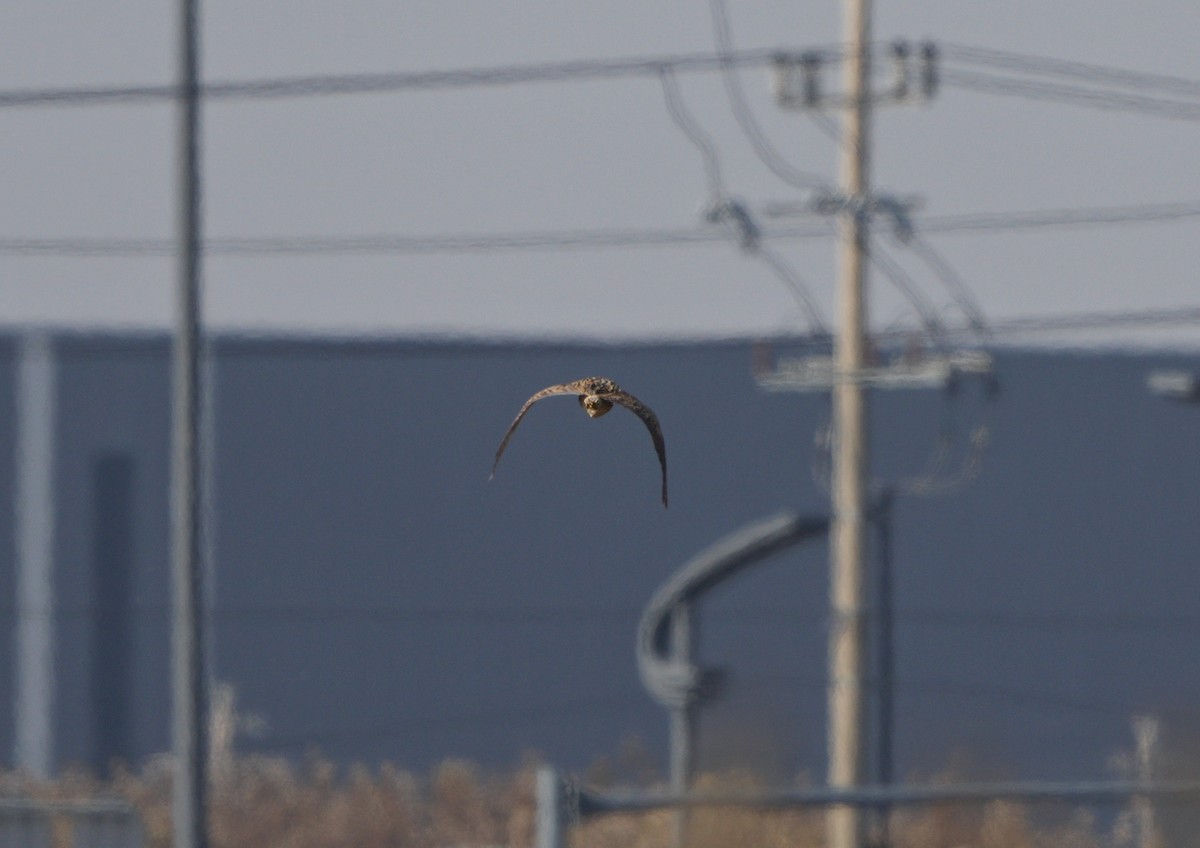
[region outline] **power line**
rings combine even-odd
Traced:
[[[1147,223],[1186,219],[1200,216],[1200,202],[1161,203],[1005,212],[970,213],[927,217],[914,220],[914,231],[926,233],[944,233],[974,231],[990,231],[1097,225]]]
[[[654,247],[727,241],[727,234],[711,228],[692,227],[671,229],[616,229],[568,230],[512,233],[409,236],[388,234],[357,236],[232,237],[207,239],[205,247],[209,253],[230,256],[330,254],[339,255],[468,253],[558,249],[592,249],[641,246]],[[174,245],[166,239],[76,238],[72,239],[0,239],[0,253],[27,256],[108,257],[131,256],[170,256]],[[824,236],[826,227],[812,228],[811,237]]]
[[[641,615],[641,607],[598,607],[563,604],[504,607],[500,605],[428,606],[391,606],[384,604],[355,604],[333,605],[276,603],[259,605],[239,605],[213,609],[212,616],[223,623],[282,624],[347,624],[389,622],[403,624],[444,625],[479,624],[490,627],[583,623],[622,626]],[[912,607],[895,611],[897,621],[911,627],[946,627],[976,630],[1014,630],[1031,632],[1200,630],[1200,612],[1174,611],[1157,612],[1087,611],[1024,611],[1012,609],[956,609],[929,607]],[[796,622],[796,611],[793,607],[748,604],[736,606],[716,606],[705,611],[705,619],[724,626],[758,625],[821,626]],[[60,607],[55,614],[65,620],[76,621],[96,616],[102,608],[92,603]],[[170,612],[166,605],[142,603],[122,608],[127,614],[152,619],[165,618]],[[0,606],[0,618],[14,618],[20,609],[15,604]]]
[[[984,337],[988,336],[988,331],[982,308],[965,282],[943,257],[924,239],[914,234],[904,244],[912,251],[933,271],[935,276],[949,292],[968,322],[973,327]]]
[[[759,159],[778,177],[788,183],[804,189],[828,187],[828,180],[822,176],[796,169],[778,151],[770,141],[750,109],[732,58],[737,55],[733,47],[731,27],[723,0],[708,0],[719,57],[731,58],[721,63],[722,78],[735,120],[746,136]]]
[[[1128,612],[1124,611],[1034,612],[1011,610],[959,610],[928,608],[911,608],[899,614],[906,624],[913,626],[955,627],[967,629],[991,629],[1062,632],[1084,630],[1123,631],[1176,629],[1189,630],[1200,629],[1200,612]]]
[[[988,339],[995,340],[1004,337],[1023,337],[1040,334],[1109,329],[1124,329],[1144,327],[1186,326],[1200,324],[1200,306],[1181,306],[1157,309],[1063,314],[1046,316],[1024,316],[990,321],[988,325]],[[898,325],[870,335],[876,343],[906,342],[916,332],[924,331],[926,327]],[[979,332],[972,324],[965,326],[943,325],[942,340],[963,339],[978,341]]]
[[[728,239],[726,233],[706,227],[643,229],[620,228],[410,236],[395,234],[346,236],[217,237],[206,239],[205,250],[213,254],[233,256],[334,254],[338,255],[422,254],[571,249],[597,249],[639,247],[661,247],[722,242]],[[989,212],[933,216],[914,220],[914,231],[921,233],[955,233],[1009,231],[1046,228],[1156,223],[1200,217],[1200,202],[1169,203],[1007,212]],[[172,256],[176,247],[170,239],[148,238],[0,238],[0,255],[67,258],[76,257],[137,257]],[[761,237],[770,241],[832,237],[834,228],[825,221],[762,228]]]
[[[945,84],[986,93],[1004,94],[1026,98],[1071,102],[1106,110],[1139,112],[1156,116],[1181,120],[1200,120],[1200,103],[1147,96],[1059,83],[1051,83],[986,73],[948,69],[941,72],[941,79]]]
[[[709,197],[706,215],[710,221],[721,223],[731,230],[743,251],[754,256],[766,264],[777,278],[786,285],[808,317],[809,325],[815,335],[827,335],[819,308],[798,273],[784,260],[762,244],[761,229],[744,205],[728,196],[722,178],[719,155],[715,144],[686,107],[673,72],[664,69],[661,78],[668,113],[676,126],[700,153],[704,163]]]
[[[701,155],[705,172],[710,202],[718,202],[726,195],[718,151],[714,142],[687,108],[685,104],[673,69],[663,67],[660,78],[668,113],[676,127],[682,132]]]
[[[943,336],[943,327],[936,310],[917,285],[903,269],[882,247],[875,238],[870,244],[866,255],[869,261],[877,267],[908,300],[920,317],[924,331],[934,338],[939,339]]]
[[[993,335],[1041,333],[1074,330],[1088,330],[1143,326],[1157,326],[1190,324],[1200,322],[1200,307],[1178,307],[1137,311],[1080,313],[1046,316],[1036,316],[994,320],[989,324]]]
[[[748,110],[737,79],[727,73],[734,68],[769,65],[781,52],[776,49],[733,49],[727,15],[713,0],[714,29],[721,48],[715,53],[669,54],[618,59],[584,59],[563,62],[404,72],[330,74],[207,83],[201,87],[202,96],[212,99],[264,99],[507,86],[524,84],[655,76],[665,68],[682,73],[721,71],[732,81],[731,100],[738,120],[747,119],[743,128],[761,153],[791,177],[800,176],[805,187],[827,183],[821,176],[796,171],[772,148]],[[962,64],[1007,69],[1023,73],[1079,79],[1092,87],[1061,86],[1034,80],[947,70],[946,82],[993,91],[1061,99],[1079,99],[1118,108],[1131,108],[1145,111],[1184,112],[1171,116],[1193,118],[1192,110],[1200,104],[1131,95],[1094,87],[1098,82],[1129,89],[1140,89],[1200,98],[1200,81],[1098,65],[954,44],[939,47],[944,57]],[[169,102],[179,94],[176,85],[129,85],[38,88],[0,90],[0,107],[116,105]],[[844,51],[838,44],[806,49],[805,53],[827,61],[839,58]]]
[[[679,73],[712,71],[733,67],[768,65],[776,56],[777,50],[754,49],[747,50],[615,59],[595,59],[550,63],[426,71],[359,74],[334,74],[206,83],[199,88],[203,97],[211,99],[257,99],[421,91],[506,86],[525,84],[656,76],[666,69]],[[115,105],[166,102],[178,96],[177,87],[170,85],[23,89],[0,91],[0,107]],[[820,55],[836,55],[837,48],[817,48]]]
[[[823,321],[819,308],[798,272],[774,251],[763,245],[760,240],[755,246],[752,253],[769,267],[773,272],[792,292],[801,308],[807,314],[811,336],[819,337],[829,337],[829,332]]]
[[[903,695],[906,699],[928,697],[946,698],[953,697],[1026,707],[1047,713],[1086,714],[1127,717],[1138,709],[1137,703],[1070,696],[1064,693],[1014,686],[1000,686],[942,677],[910,677],[896,679],[894,685],[897,694]],[[784,686],[790,690],[820,691],[825,685],[824,679],[789,673],[776,674],[758,674],[736,677],[736,686],[745,689],[773,689]],[[1193,710],[1160,708],[1155,711],[1162,716],[1192,720],[1196,717]]]
[[[1093,64],[955,44],[940,45],[941,56],[950,63],[1009,71],[1008,75],[951,68],[942,70],[941,79],[947,84],[989,93],[1071,102],[1103,109],[1131,111],[1184,120],[1200,120],[1200,81],[1176,76],[1141,72]],[[1063,78],[1069,82],[1048,81],[1037,77]],[[1166,97],[1137,92],[1149,92]]]
[[[950,43],[939,43],[939,52],[945,60],[1009,69],[1028,73],[1079,79],[1094,85],[1101,82],[1127,88],[1153,90],[1200,98],[1200,81],[1174,76],[1141,72],[1093,64]]]

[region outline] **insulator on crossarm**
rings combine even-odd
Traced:
[[[795,60],[791,54],[780,52],[773,55],[771,63],[771,80],[772,90],[776,103],[782,107],[788,107],[792,105],[791,81],[793,67]]]
[[[816,52],[807,52],[798,56],[791,53],[777,53],[772,60],[772,83],[776,102],[783,107],[794,108],[819,106],[820,86],[819,82],[821,58]]]
[[[935,43],[927,41],[922,44],[920,54],[920,75],[921,97],[926,100],[930,99],[936,94],[939,84],[938,65],[939,53]]]
[[[891,45],[892,71],[893,78],[892,87],[892,98],[896,101],[903,101],[909,96],[910,86],[910,51],[908,43],[904,41],[896,41]]]
[[[820,97],[820,71],[821,59],[817,53],[807,52],[800,57],[800,66],[803,84],[802,95],[804,104],[809,107],[815,107],[819,105]]]

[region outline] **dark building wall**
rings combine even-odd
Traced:
[[[785,508],[823,513],[827,498],[813,474],[813,436],[827,421],[828,403],[817,395],[765,394],[753,384],[749,344],[607,347],[223,342],[217,348],[215,675],[235,685],[240,709],[263,718],[265,731],[240,741],[243,749],[298,756],[315,747],[342,762],[392,760],[418,768],[450,755],[502,766],[535,748],[565,766],[581,767],[637,735],[662,755],[666,720],[637,681],[633,653],[635,621],[652,592],[681,563],[726,533]],[[1102,776],[1111,753],[1129,745],[1131,712],[1152,709],[1183,728],[1200,702],[1200,676],[1186,660],[1200,615],[1200,530],[1193,493],[1200,467],[1194,436],[1200,411],[1154,398],[1143,388],[1146,371],[1160,364],[1191,365],[1185,357],[1004,352],[997,358],[1002,393],[989,405],[970,384],[953,399],[931,392],[876,393],[873,448],[880,476],[897,481],[919,474],[943,432],[955,436],[949,468],[956,467],[966,433],[987,411],[993,439],[978,480],[939,498],[900,495],[896,505],[897,749],[900,770],[939,767],[955,749],[971,750],[982,764],[1029,776]],[[131,756],[137,759],[168,748],[167,507],[168,373],[165,344],[90,340],[65,347],[60,380],[60,753],[64,760],[88,760],[99,748],[86,706],[95,629],[90,474],[101,451],[131,451],[134,598]],[[710,599],[701,611],[701,657],[732,670],[728,697],[704,713],[700,765],[748,762],[777,771],[823,773],[827,550],[821,543],[779,556]],[[522,400],[544,385],[598,373],[613,377],[652,405],[664,424],[671,470],[671,509],[661,508],[653,449],[641,423],[621,411],[592,422],[566,397],[545,400],[524,420],[491,484],[486,480],[496,445]],[[11,752],[11,719],[1,730]]]
[[[58,619],[56,712],[58,733],[55,751],[60,762],[80,762],[102,772],[114,757],[138,758],[169,748],[169,631],[168,506],[169,372],[166,343],[96,337],[59,340],[57,411],[55,586]],[[98,463],[119,456],[129,461],[127,491],[108,494],[129,497],[126,516],[95,501],[106,485],[97,479]],[[98,664],[117,663],[126,656],[129,666],[105,686]],[[128,539],[115,538],[116,526],[100,526],[102,516],[127,525]],[[133,591],[123,602],[116,597],[123,583]]]
[[[128,757],[133,748],[134,705],[133,696],[135,663],[133,637],[138,611],[134,604],[136,593],[134,535],[135,461],[129,450],[105,450],[95,456],[92,472],[92,507],[91,640],[89,709],[92,723],[92,764],[99,773],[108,774],[114,759]]]
[[[280,664],[291,672],[282,681],[255,674],[240,688],[245,704],[286,703],[294,731],[283,738],[297,751],[314,742],[341,756],[355,750],[413,762],[452,753],[503,763],[534,747],[582,762],[616,748],[625,734],[657,735],[661,717],[639,688],[632,660],[632,638],[640,605],[666,573],[692,551],[685,527],[743,520],[779,505],[769,491],[749,492],[764,473],[786,484],[790,475],[731,432],[747,431],[745,417],[721,424],[724,412],[675,381],[719,387],[747,376],[742,352],[677,349],[650,351],[445,348],[331,356],[324,352],[234,356],[220,374],[225,453],[219,457],[222,561],[217,594],[231,607],[218,635],[218,663],[255,668]],[[610,374],[654,402],[668,435],[674,500],[666,512],[657,501],[657,468],[649,438],[633,415],[588,421],[569,398],[554,398],[529,415],[493,483],[486,482],[496,444],[524,398],[543,385],[594,372]],[[704,420],[703,428],[678,423],[690,414]],[[700,467],[714,450],[720,456],[705,473]],[[263,711],[276,723],[280,707]]]
[[[0,338],[0,685],[4,692],[15,693],[15,656],[16,590],[14,562],[15,556],[15,509],[13,501],[16,457],[14,449],[16,416],[15,411],[16,378],[15,363],[15,348],[9,339]],[[11,758],[14,744],[13,730],[15,697],[0,698],[0,747],[6,757]]]

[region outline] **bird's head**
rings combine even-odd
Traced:
[[[598,395],[585,395],[579,397],[579,402],[589,416],[593,418],[599,417],[607,413],[613,406],[612,402]]]

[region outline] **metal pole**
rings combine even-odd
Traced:
[[[204,593],[202,544],[200,410],[200,309],[201,227],[199,129],[200,106],[198,56],[198,0],[181,0],[179,26],[178,251],[177,327],[173,354],[172,553],[173,586],[172,645],[174,782],[173,793],[173,848],[207,848],[207,705],[203,603]]]
[[[831,627],[829,651],[828,730],[828,784],[836,789],[860,785],[863,775],[864,562],[867,461],[865,389],[855,379],[865,363],[865,316],[864,297],[869,206],[867,146],[869,115],[869,78],[870,0],[846,0],[845,39],[848,48],[844,85],[848,98],[841,149],[840,180],[846,204],[839,226],[840,265],[838,333],[834,350],[838,377],[833,391],[835,439],[832,474],[831,587]],[[828,848],[860,848],[862,832],[861,812],[849,806],[832,806],[827,816]]]
[[[563,814],[563,790],[562,783],[555,769],[547,764],[537,768],[535,793],[536,801],[536,819],[535,848],[562,848],[565,844]]]
[[[877,785],[889,786],[893,783],[894,727],[894,667],[893,566],[892,522],[894,494],[890,487],[880,494],[875,511],[878,543],[877,622],[878,626],[877,663],[878,693],[878,729],[876,775]],[[887,848],[891,845],[890,823],[891,805],[885,802],[876,811],[873,839],[876,845]]]
[[[1156,775],[1159,756],[1160,724],[1157,718],[1152,716],[1138,716],[1132,721],[1136,742],[1136,763],[1135,778],[1138,783],[1145,786],[1153,785]],[[1158,832],[1153,801],[1148,795],[1138,795],[1133,800],[1135,815],[1138,848],[1159,848],[1161,842]]]
[[[53,342],[46,333],[35,331],[20,338],[17,371],[17,433],[15,518],[17,572],[16,577],[17,624],[16,641],[15,763],[17,767],[42,780],[52,775],[54,760],[55,616],[54,601],[54,459],[56,368]]]
[[[684,796],[690,789],[693,767],[693,751],[695,707],[690,698],[685,698],[683,702],[673,707],[670,716],[670,785],[673,792]],[[684,602],[675,606],[671,613],[671,641],[673,660],[683,667],[690,663],[692,650],[691,605]],[[674,811],[673,822],[673,845],[677,848],[683,848],[687,844],[690,812],[687,808],[679,808]]]

